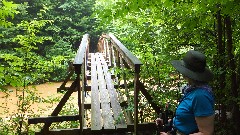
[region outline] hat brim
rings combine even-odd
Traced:
[[[175,60],[171,61],[172,66],[178,71],[185,76],[190,78],[194,80],[205,82],[208,82],[212,80],[213,79],[213,75],[211,71],[206,67],[205,66],[205,71],[203,72],[194,72],[185,67],[185,65],[183,61],[184,60]]]

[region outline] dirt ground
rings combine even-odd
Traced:
[[[54,108],[56,107],[57,103],[53,104],[43,103],[41,102],[42,98],[49,98],[60,97],[60,98],[64,95],[60,93],[57,93],[57,88],[63,83],[61,82],[54,82],[50,83],[46,83],[38,85],[36,85],[36,88],[37,92],[41,98],[39,98],[39,102],[32,103],[29,109],[29,110],[33,110],[27,113],[42,114],[40,115],[45,116],[50,115]],[[12,87],[9,86],[7,87],[9,96],[6,99],[7,94],[0,92],[0,117],[9,117],[17,113],[18,112],[18,107],[19,101],[17,96],[15,95],[22,95],[22,93],[21,91],[17,91],[16,93],[16,89]],[[70,96],[74,98],[73,99],[71,102],[75,102],[75,100],[77,105],[77,93],[75,92]],[[66,85],[68,86],[72,85],[71,84],[71,82]]]

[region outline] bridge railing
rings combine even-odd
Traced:
[[[80,128],[81,132],[83,130],[83,126],[84,110],[84,93],[86,90],[87,77],[86,73],[87,67],[87,62],[89,51],[89,45],[90,39],[88,34],[84,34],[83,37],[76,55],[74,60],[73,65],[75,69],[76,79],[76,88],[78,93],[78,97],[79,115]],[[82,84],[79,83],[82,82]]]
[[[98,44],[98,48],[99,52],[101,52],[105,54],[105,58],[109,61],[109,66],[111,67],[128,68],[134,71],[134,129],[135,135],[137,132],[135,131],[138,131],[138,113],[139,115],[138,108],[139,101],[138,97],[140,88],[139,89],[140,84],[138,83],[140,83],[139,79],[140,77],[139,72],[140,74],[140,66],[142,65],[141,61],[128,50],[113,34],[103,34],[100,38]],[[126,91],[127,85],[126,74],[123,74],[124,87]],[[128,102],[129,104],[129,100],[128,98]],[[131,120],[130,118],[130,122],[131,124]]]

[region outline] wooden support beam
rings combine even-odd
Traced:
[[[70,64],[69,69],[70,67],[71,66],[71,70],[67,73],[67,76],[60,87],[58,88],[60,89],[64,89],[66,84],[70,79],[74,72],[72,65],[71,65]]]
[[[91,86],[86,86],[86,91],[91,91]]]
[[[82,134],[81,134],[81,130],[79,128],[63,129],[54,129],[49,131],[48,134],[49,135],[81,135],[97,135],[118,133],[122,133],[133,132],[134,130],[134,126],[133,124],[129,124],[126,129],[107,130],[103,129],[102,129],[98,131],[91,131],[91,128],[86,128],[88,127],[83,128],[83,130]],[[142,123],[138,124],[139,130],[139,132],[146,131],[151,131],[155,133],[155,132],[157,129],[155,122],[151,122],[149,123]],[[45,135],[39,132],[36,132],[35,135]]]
[[[65,104],[73,92],[73,89],[75,89],[77,84],[77,81],[75,80],[70,87],[69,90],[68,90],[60,101],[59,103],[52,113],[51,116],[57,116],[62,109]],[[48,132],[50,125],[51,127],[52,122],[48,122],[50,123],[45,123],[45,124],[42,130],[41,129],[42,133],[44,133]]]
[[[88,65],[87,68],[87,70],[91,70],[91,66]]]
[[[81,130],[79,128],[76,128],[72,129],[55,129],[48,132],[48,135],[80,135],[81,134]],[[46,135],[40,132],[36,132],[35,135]]]
[[[150,122],[148,123],[140,123],[136,126],[138,126],[138,131],[156,131],[157,130],[156,123],[154,122]],[[128,125],[127,126],[127,132],[134,132],[134,124],[130,124]]]
[[[85,102],[84,107],[84,109],[91,109],[91,104],[86,104]]]
[[[138,80],[138,82],[139,88],[141,92],[145,97],[149,103],[150,105],[151,103],[151,107],[154,109],[157,114],[159,114],[161,112],[160,108],[157,104],[153,102],[153,98],[152,97],[145,88],[144,84]]]

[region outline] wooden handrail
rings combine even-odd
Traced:
[[[103,34],[102,37],[109,39],[110,39],[113,44],[112,44],[123,57],[124,60],[128,63],[131,68],[135,70],[136,66],[138,67],[138,66],[142,65],[142,62],[127,49],[114,35],[110,33],[111,34],[106,35],[108,34]]]
[[[129,59],[131,63],[129,64],[134,65],[142,65],[142,62],[134,55],[117,39],[114,35],[110,33],[109,35],[111,38],[116,44],[113,44],[118,50],[121,54],[123,56],[127,56],[125,57]]]
[[[121,59],[123,59],[124,60],[126,64],[125,66],[131,68],[133,71],[134,69],[134,134],[137,134],[138,128],[138,105],[139,101],[138,100],[139,90],[140,66],[142,65],[141,61],[128,50],[114,35],[110,33],[111,34],[104,34],[100,37],[99,42],[98,48],[100,48],[99,52],[104,52],[106,56],[106,60],[107,58],[112,67],[112,63],[114,55],[111,53],[108,52],[112,52],[117,54],[115,59],[118,59],[118,62],[114,61],[118,64],[115,65],[118,66],[121,68],[119,61]],[[107,45],[106,47],[106,43],[107,41]],[[115,52],[113,51],[111,50],[115,50]]]
[[[89,34],[85,34],[85,36],[84,34],[80,45],[75,58],[73,64],[74,66],[78,65],[82,65],[84,61],[85,56],[88,52],[89,38]]]

